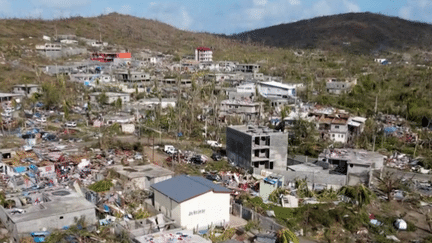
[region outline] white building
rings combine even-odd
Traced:
[[[178,224],[187,229],[206,229],[211,225],[225,225],[229,223],[230,217],[230,196],[231,190],[218,185],[204,178],[195,176],[180,175],[164,181],[155,184],[150,187],[154,189],[154,200],[155,208],[170,218],[174,219]]]
[[[198,47],[195,51],[195,61],[206,62],[211,62],[213,61],[212,57],[213,53],[211,49],[206,47]]]
[[[105,94],[107,98],[107,103],[110,104],[114,103],[115,102],[119,99],[123,100],[122,101],[122,104],[128,103],[130,100],[130,94],[128,93],[120,93],[110,92],[106,92]],[[97,102],[99,97],[102,93],[100,92],[95,92],[90,94],[90,101],[93,102]]]
[[[292,85],[285,84],[273,81],[269,81],[271,82],[260,82],[258,86],[258,90],[261,95],[265,97],[276,97],[285,98],[292,97],[296,96],[296,86]]]

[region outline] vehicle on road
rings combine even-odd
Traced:
[[[70,121],[68,122],[66,122],[65,125],[67,127],[76,127],[77,126],[76,122]]]

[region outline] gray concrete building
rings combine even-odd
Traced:
[[[265,127],[261,126],[233,126],[227,127],[226,134],[227,156],[232,161],[238,166],[248,169],[257,168],[274,170],[286,170],[287,162],[288,134]]]
[[[75,224],[75,218],[79,218],[84,217],[85,221],[87,225],[95,224],[97,221],[95,210],[95,206],[79,195],[71,190],[67,189],[60,189],[53,191],[47,191],[40,193],[31,194],[26,197],[18,197],[7,198],[15,201],[17,207],[10,209],[6,209],[0,206],[0,219],[3,224],[8,230],[12,237],[14,242],[19,242],[20,238],[29,236],[31,232],[59,229]]]
[[[125,182],[124,186],[127,187],[144,190],[145,189],[150,189],[150,186],[156,183],[172,178],[174,172],[170,170],[164,168],[153,164],[148,164],[148,165],[125,167],[121,165],[115,166],[113,168],[119,176]]]
[[[42,91],[42,89],[40,85],[32,84],[22,84],[18,85],[14,85],[13,89],[13,93],[20,94],[27,96],[27,97],[32,95],[35,93],[41,93]]]

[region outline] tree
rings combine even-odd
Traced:
[[[115,108],[118,110],[120,110],[122,107],[122,101],[120,97],[116,100],[115,104]]]
[[[97,98],[98,101],[100,105],[103,105],[107,103],[108,101],[108,97],[105,92],[102,92]]]
[[[396,179],[396,175],[392,172],[386,172],[383,176],[379,177],[376,177],[378,181],[378,188],[384,192],[387,196],[387,200],[390,201],[391,201],[392,197],[392,194],[393,190],[400,188],[403,177],[397,178]]]
[[[355,201],[359,208],[361,208],[365,205],[366,205],[370,204],[371,200],[372,192],[366,187],[362,184],[359,184],[355,186],[345,186],[340,189],[339,194],[343,195]]]
[[[297,237],[293,232],[288,229],[283,229],[279,231],[277,235],[279,240],[279,242],[284,243],[299,243],[299,239]]]

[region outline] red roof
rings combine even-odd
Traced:
[[[211,51],[211,49],[206,47],[198,47],[197,50],[200,51]]]

